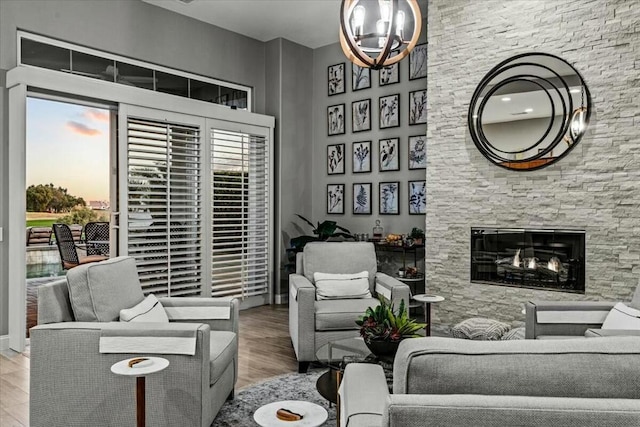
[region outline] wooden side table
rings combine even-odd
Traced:
[[[426,336],[431,336],[431,304],[441,302],[445,300],[445,298],[441,296],[421,294],[413,295],[413,299],[424,304],[425,322],[427,325],[425,331]]]
[[[145,357],[147,360],[140,362],[129,368],[129,362],[135,358],[123,360],[112,365],[111,370],[114,374],[126,376],[136,376],[136,415],[138,427],[145,427],[146,420],[145,407],[145,380],[146,376],[163,370],[169,366],[169,360],[158,357]]]

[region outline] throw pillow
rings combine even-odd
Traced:
[[[129,308],[142,301],[144,297],[138,276],[135,259],[129,257],[117,257],[104,261],[80,265],[68,271],[66,276],[71,304],[75,319],[80,322],[104,322],[117,321],[121,309]]]
[[[511,329],[511,326],[505,323],[496,320],[476,317],[465,320],[454,326],[451,331],[453,337],[458,338],[476,340],[500,340],[505,333]]]
[[[316,300],[335,299],[349,299],[372,298],[369,287],[369,274],[367,270],[362,272],[353,274],[344,274],[314,273],[314,280],[316,288]]]
[[[132,308],[120,310],[120,322],[152,322],[169,323],[169,320],[163,307],[159,300],[152,294],[150,294],[141,302]]]
[[[640,310],[629,307],[623,303],[617,303],[607,316],[601,328],[602,329],[631,329],[640,330]]]
[[[515,327],[517,328],[513,328],[502,335],[501,340],[518,340],[525,339],[525,327]]]

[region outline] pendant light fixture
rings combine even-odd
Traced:
[[[419,6],[416,0],[342,0],[340,16],[340,43],[345,54],[350,61],[361,67],[378,69],[395,64],[406,56],[415,46],[421,33],[422,19]]]

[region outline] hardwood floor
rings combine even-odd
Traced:
[[[261,306],[240,312],[239,371],[236,391],[250,385],[284,373],[297,372],[297,363],[288,332],[288,306],[284,305]],[[0,427],[28,427],[29,371],[28,353],[24,354],[9,351],[0,353]]]

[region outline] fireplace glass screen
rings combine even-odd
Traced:
[[[585,293],[585,232],[581,230],[540,230],[484,228],[471,228],[471,282],[580,293]]]

